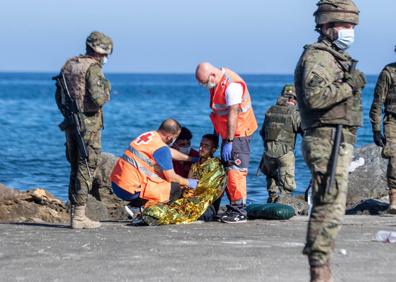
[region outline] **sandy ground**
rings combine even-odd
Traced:
[[[31,224],[0,224],[0,281],[7,281],[309,281],[307,259],[301,253],[303,247],[307,223],[307,217],[295,217],[288,221],[269,221],[257,220],[242,224],[209,223],[155,227],[133,227],[124,222],[106,222],[100,229],[75,231],[63,226]],[[396,231],[396,217],[380,216],[346,216],[343,227],[338,237],[332,265],[335,281],[396,281],[396,244],[374,242],[373,237],[378,230],[387,230]]]

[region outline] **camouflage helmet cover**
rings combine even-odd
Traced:
[[[96,31],[94,31],[87,37],[86,41],[86,45],[88,46],[94,51],[99,54],[106,55],[110,55],[113,51],[113,43],[111,38],[100,32]]]
[[[295,86],[291,84],[287,84],[283,87],[282,91],[281,96],[286,97],[291,97],[296,98],[296,95]]]
[[[355,25],[359,24],[359,15],[360,11],[356,5],[352,0],[320,0],[317,4],[318,8],[314,13],[316,25],[319,26],[330,23],[342,22],[351,23]]]

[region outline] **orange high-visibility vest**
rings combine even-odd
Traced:
[[[225,72],[220,81],[216,86],[210,90],[210,107],[212,111],[210,117],[216,132],[218,134],[225,140],[227,137],[227,125],[229,110],[229,108],[226,104],[226,89],[230,83],[240,83],[243,88],[243,94],[238,116],[237,126],[235,134],[235,137],[251,136],[258,127],[256,119],[254,115],[249,92],[246,84],[242,78],[237,74],[226,67]]]
[[[110,180],[126,191],[133,194],[139,192],[140,192],[140,197],[149,201],[160,202],[165,202],[169,200],[171,187],[171,183],[165,180],[163,173],[153,157],[154,152],[161,147],[167,146],[162,140],[159,134],[155,131],[151,131],[142,134],[131,142],[129,146],[124,152],[123,156],[117,160],[117,161],[110,177]]]

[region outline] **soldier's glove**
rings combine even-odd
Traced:
[[[363,89],[366,83],[366,79],[364,73],[358,70],[355,70],[350,73],[346,73],[345,76],[345,82],[349,84],[355,92],[359,91]]]
[[[104,89],[106,97],[106,101],[107,103],[110,99],[111,85],[109,80],[105,79],[104,84]]]
[[[386,143],[386,139],[385,138],[381,133],[381,131],[373,131],[373,136],[374,142],[377,146],[384,147]]]

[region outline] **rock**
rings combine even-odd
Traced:
[[[36,189],[24,192],[20,192],[6,187],[0,183],[0,191],[1,195],[0,200],[0,222],[4,223],[7,222],[30,222],[41,223],[45,222],[50,223],[68,223],[69,219],[66,206],[64,203],[57,199],[50,193],[42,189]]]
[[[308,213],[308,207],[307,202],[305,202],[304,198],[299,196],[295,197],[285,193],[282,193],[279,197],[277,201],[277,203],[279,203],[287,205],[292,207],[295,211],[296,215],[307,215]]]
[[[99,167],[95,175],[92,190],[88,198],[87,207],[87,216],[94,220],[107,221],[127,220],[128,216],[124,209],[127,202],[121,200],[113,194],[109,177],[112,171],[117,158],[117,157],[112,154],[102,152]]]
[[[364,200],[362,201],[354,207],[347,210],[346,213],[348,215],[379,215],[383,213],[384,211],[388,209],[389,205],[387,202],[377,200],[369,199],[368,200]]]
[[[65,204],[44,189],[36,189],[24,192],[9,188],[0,183],[0,222],[31,222],[40,223],[44,222],[51,223],[62,223],[69,224],[69,204]],[[87,208],[87,214],[91,219],[103,221],[112,221],[125,220],[128,218],[124,208],[127,203],[119,199],[113,194],[109,177],[117,158],[113,154],[102,153],[99,167],[95,175],[93,183],[93,189],[88,197]]]
[[[349,208],[354,206],[363,200],[370,199],[378,199],[382,198],[388,194],[387,189],[386,175],[387,165],[387,160],[381,157],[381,149],[375,145],[367,145],[356,150],[355,156],[364,158],[364,165],[356,168],[356,170],[350,173],[349,178],[347,201],[347,207]]]

